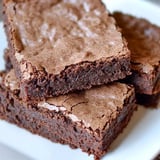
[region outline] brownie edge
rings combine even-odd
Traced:
[[[126,74],[130,74],[130,57],[120,57],[118,58],[109,59],[105,61],[89,62],[82,63],[77,65],[73,65],[69,67],[67,67],[61,74],[54,76],[56,75],[41,74],[37,76],[35,76],[32,80],[27,82],[27,81],[21,83],[21,96],[26,98],[26,100],[37,100],[41,99],[41,100],[47,97],[53,97],[55,96],[67,94],[69,92],[73,92],[79,90],[89,89],[94,86],[110,83],[109,82],[115,81],[119,78],[120,79],[126,78]]]

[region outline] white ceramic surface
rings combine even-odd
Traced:
[[[124,131],[114,142],[111,146],[111,148],[107,155],[102,160],[151,160],[160,150],[160,137],[159,139],[160,131],[160,119],[159,117],[160,113],[160,109],[147,109],[141,106],[140,106],[138,110],[134,115],[131,121],[127,127]],[[41,137],[34,135],[27,131],[19,128],[6,122],[0,120],[0,142],[36,160],[93,160],[93,156],[89,156],[78,149],[75,150],[71,149],[67,146],[62,145],[53,143]],[[135,0],[104,0],[110,10],[110,11],[119,10],[124,12],[133,14],[140,17],[143,17],[160,26],[160,8],[149,3],[141,1]],[[0,21],[0,63],[0,69],[4,69],[4,62],[2,56],[3,50],[7,45],[2,23]],[[16,156],[11,158],[16,160]],[[1,156],[0,159],[4,159]],[[3,150],[0,148],[1,152]]]
[[[3,160],[33,160],[31,159],[19,152],[18,152],[11,148],[2,144],[0,144],[0,159]]]

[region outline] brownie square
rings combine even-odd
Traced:
[[[151,95],[160,93],[160,27],[150,23],[149,21],[129,15],[118,12],[117,12],[113,14],[113,15],[116,20],[119,27],[121,27],[123,35],[126,39],[128,42],[128,46],[131,52],[131,66],[133,74],[129,77],[128,81],[134,85],[137,93],[142,94]]]
[[[116,82],[112,84],[102,86],[93,88],[89,90],[79,92],[52,98],[49,98],[44,101],[35,102],[31,101],[25,102],[19,96],[19,84],[13,70],[8,73],[1,73],[0,90],[0,118],[4,119],[21,127],[25,128],[33,133],[38,134],[51,140],[51,141],[69,145],[73,148],[81,148],[85,152],[89,154],[93,154],[97,159],[103,156],[108,150],[109,146],[112,142],[129,122],[130,118],[136,107],[135,102],[135,95],[133,87],[123,84]]]
[[[123,78],[130,74],[130,53],[122,36],[115,24],[114,17],[110,16],[104,5],[100,0],[89,0],[85,1],[81,0],[77,1],[65,0],[60,1],[50,0],[47,1],[43,0],[40,1],[36,0],[32,1],[24,0],[18,1],[8,0],[4,0],[4,21],[9,44],[10,53],[9,55],[17,76],[21,81],[21,89],[22,97],[27,100],[32,99],[43,99],[47,97],[51,97],[56,96],[77,90],[90,89],[92,86],[104,84]]]

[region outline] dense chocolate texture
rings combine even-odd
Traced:
[[[131,51],[131,66],[133,73],[130,77],[129,80],[135,86],[138,93],[151,95],[154,94],[159,94],[160,92],[160,27],[157,26],[152,24],[146,20],[138,18],[118,12],[113,15],[117,22],[117,23],[122,29],[123,36],[127,39],[128,43],[128,46]]]
[[[28,99],[42,99],[45,97],[52,97],[56,95],[65,94],[71,91],[86,89],[88,89],[95,85],[105,84],[109,82],[124,78],[125,76],[130,74],[130,53],[122,36],[115,25],[115,21],[113,17],[109,15],[105,7],[100,0],[86,0],[85,2],[82,0],[73,1],[69,0],[47,0],[33,1],[23,0],[19,1],[15,0],[4,0],[4,16],[5,26],[10,48],[10,57],[13,65],[16,72],[16,76],[21,79],[21,86],[22,96]]]
[[[53,142],[57,142],[70,145],[75,148],[81,148],[85,152],[89,154],[93,154],[95,158],[99,158],[104,155],[107,151],[109,146],[112,142],[123,129],[127,124],[132,114],[136,107],[135,104],[135,100],[134,89],[127,85],[119,83],[114,83],[106,86],[96,87],[92,89],[57,97],[48,99],[45,101],[41,101],[34,104],[31,100],[27,103],[21,100],[19,96],[19,85],[12,69],[6,76],[4,72],[1,76],[0,95],[0,117],[8,121],[16,124],[29,130],[34,133],[38,134],[47,138],[53,141]]]

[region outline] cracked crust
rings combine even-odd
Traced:
[[[12,72],[12,75],[7,75],[4,73],[1,74],[0,92],[0,117],[27,129],[32,132],[48,138],[54,142],[65,144],[69,144],[73,148],[81,148],[83,151],[94,155],[96,160],[101,157],[108,151],[109,146],[112,142],[118,135],[128,123],[131,116],[136,107],[135,102],[134,89],[126,84],[115,83],[110,85],[99,87],[89,90],[68,95],[48,99],[44,102],[42,101],[38,103],[30,101],[27,103],[20,99],[18,92],[13,92],[16,90],[11,90],[10,85],[5,86],[6,78],[10,77],[7,82],[12,79],[15,79],[12,77],[14,72]],[[15,87],[17,91],[18,88]]]
[[[43,0],[37,4],[37,1],[23,1],[23,3],[16,1],[4,1],[6,31],[9,38],[8,39],[10,46],[10,53],[9,55],[16,72],[17,77],[21,79],[22,83],[22,96],[28,99],[42,99],[45,97],[52,97],[56,95],[64,94],[76,90],[88,89],[95,85],[99,85],[124,78],[125,76],[130,74],[130,54],[125,41],[115,25],[115,21],[111,15],[110,17],[103,4],[98,0],[93,1],[87,0],[84,4],[84,1],[80,0],[75,3],[69,0],[57,1],[54,5],[51,0],[44,4]],[[51,41],[49,37],[44,37],[47,35],[51,35],[50,31],[54,29],[56,30],[54,37]],[[46,24],[48,27],[44,36],[41,30]],[[73,15],[77,17],[77,13],[81,17],[76,20],[70,19]],[[66,12],[61,14],[58,19],[56,15],[62,11]],[[19,22],[19,16],[23,15],[24,19]],[[33,10],[32,15],[28,14],[28,10]],[[34,22],[35,26],[26,25]],[[42,44],[36,41],[42,39]],[[35,27],[39,21],[39,27]],[[81,28],[81,35],[78,28]],[[89,10],[85,11],[87,6]],[[65,16],[71,16],[69,18]],[[70,26],[70,28],[65,28]]]
[[[124,36],[127,40],[128,42],[128,46],[131,52],[131,66],[133,73],[130,77],[129,81],[133,83],[136,87],[136,91],[141,94],[150,94],[148,95],[157,94],[160,92],[160,27],[157,26],[152,24],[146,20],[144,19],[140,19],[133,16],[128,15],[121,13],[117,12],[112,15],[114,16],[116,20],[118,25],[122,28],[122,32]]]
[[[114,20],[108,13],[105,8],[99,0],[94,0],[94,3],[90,0],[84,1],[80,0],[75,3],[75,2],[67,0],[57,1],[50,0],[45,3],[42,1],[26,1],[24,0],[23,3],[19,2],[11,1],[7,1],[5,4],[5,11],[11,26],[11,34],[12,38],[15,38],[15,42],[13,42],[16,51],[15,55],[17,62],[21,65],[29,62],[38,70],[44,70],[48,73],[58,74],[68,66],[79,63],[83,61],[94,61],[103,58],[107,58],[113,56],[123,56],[126,54],[123,51],[124,44],[121,35],[121,33],[117,31]],[[54,29],[54,36],[50,37],[53,33],[52,33]],[[89,8],[86,11],[86,5]],[[21,68],[22,73],[24,69]],[[21,18],[23,15],[23,19]]]

